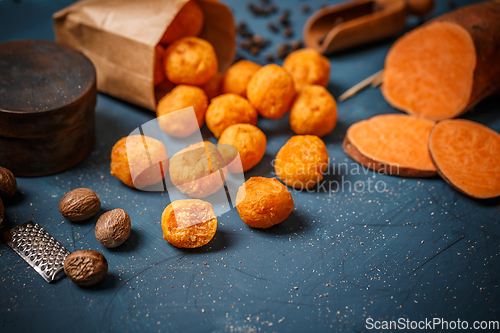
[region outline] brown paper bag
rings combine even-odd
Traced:
[[[188,0],[81,0],[58,12],[53,15],[56,40],[82,52],[93,62],[97,72],[97,86],[100,91],[152,110],[156,109],[153,78],[155,59],[155,47],[176,15]],[[204,12],[205,20],[203,29],[199,37],[208,40],[214,47],[219,61],[219,71],[225,71],[234,60],[236,41],[234,19],[229,8],[216,0],[195,0]]]

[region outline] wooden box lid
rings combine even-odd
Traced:
[[[92,150],[95,140],[95,132],[96,74],[94,66],[83,54],[66,46],[47,41],[33,40],[22,40],[0,44],[0,165],[8,168],[17,176],[38,176],[51,174],[63,171],[83,161]]]

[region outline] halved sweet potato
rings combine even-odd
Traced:
[[[433,176],[437,174],[428,152],[428,140],[430,132],[435,124],[433,121],[402,114],[385,114],[355,123],[349,128],[343,143],[343,148],[347,155],[366,167],[374,170],[396,176],[420,178]]]
[[[385,98],[392,106],[408,113],[434,120],[439,120],[457,117],[486,97],[500,90],[500,1],[486,1],[481,3],[464,7],[439,17],[401,37],[391,48],[387,55],[384,68],[384,80],[382,91]]]
[[[455,119],[441,121],[432,130],[429,140],[429,149],[431,157],[441,177],[459,191],[469,196],[482,199],[500,196],[500,134],[485,126],[468,120]]]

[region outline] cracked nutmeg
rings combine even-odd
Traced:
[[[78,188],[67,193],[61,200],[59,204],[59,210],[62,215],[69,220],[75,222],[82,221],[90,218],[97,214],[101,207],[100,199],[95,192],[87,188]]]
[[[79,250],[67,256],[64,262],[64,272],[71,280],[73,282],[81,286],[90,286],[98,283],[104,278],[108,269],[107,259],[99,252],[91,250]]]
[[[96,224],[95,231],[95,235],[98,241],[107,248],[114,248],[119,246],[125,242],[129,238],[131,230],[131,221],[129,215],[122,209],[114,209],[101,215]]]
[[[0,198],[4,198],[2,199],[8,198],[14,196],[17,190],[17,183],[16,179],[11,171],[5,168],[1,167],[0,168]]]

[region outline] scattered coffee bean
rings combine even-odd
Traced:
[[[291,47],[292,51],[298,50],[299,49],[303,46],[301,41],[297,40],[296,40],[292,42]]]
[[[264,4],[268,4],[272,1],[268,0],[260,0],[260,2],[262,2]]]
[[[288,27],[283,31],[284,37],[289,38],[293,37],[294,35],[293,30],[289,27]]]
[[[108,268],[107,260],[101,253],[91,250],[81,250],[72,253],[65,258],[64,265],[65,274],[71,279],[71,281],[81,286],[91,286],[101,281],[106,275]]]
[[[264,40],[263,40],[262,36],[261,36],[257,34],[255,35],[254,35],[252,39],[255,44],[261,46],[264,44]]]
[[[451,0],[449,0],[447,4],[449,9],[451,10],[456,9],[457,5],[456,5],[455,1]]]
[[[250,53],[253,55],[258,55],[260,52],[260,48],[257,46],[252,46],[250,50]]]
[[[305,14],[309,13],[310,11],[310,6],[306,4],[305,4],[301,6],[301,12]]]
[[[291,52],[291,48],[289,44],[285,43],[278,45],[276,50],[277,52],[277,56],[279,59],[283,59]]]
[[[239,36],[244,38],[248,38],[252,36],[252,32],[249,29],[247,25],[244,21],[240,21],[242,22],[239,22],[236,29]]]
[[[270,63],[274,62],[274,56],[271,54],[267,54],[266,57],[266,61]]]
[[[115,209],[102,214],[95,225],[95,235],[97,240],[103,245],[108,248],[114,248],[124,243],[129,238],[131,230],[131,223],[129,215],[122,209]]]
[[[269,30],[270,30],[275,33],[279,31],[279,29],[277,25],[273,22],[269,22],[268,25]]]
[[[286,9],[288,10],[284,10],[284,12],[280,15],[279,20],[279,21],[282,25],[286,27],[290,25],[290,19],[289,21],[290,14],[290,10]]]
[[[100,210],[101,206],[100,200],[96,193],[87,188],[78,188],[67,193],[61,200],[59,204],[59,210],[62,215],[69,220],[74,222],[81,221],[91,218]]]
[[[249,10],[253,15],[258,16],[268,16],[273,14],[277,12],[277,8],[274,4],[268,5],[267,4],[260,6],[252,2],[249,2],[247,6]]]
[[[245,34],[247,33],[251,36],[240,41],[240,47],[244,50],[248,51],[253,55],[257,55],[270,44],[270,40],[265,40],[261,35],[257,34],[253,34],[245,25],[240,23],[238,29],[241,30],[245,30]]]
[[[17,191],[17,183],[16,179],[11,171],[5,168],[1,167],[0,168],[0,198],[6,199],[7,198],[14,196]]]
[[[251,39],[245,39],[240,42],[240,47],[245,50],[249,50],[252,46],[253,44]]]

